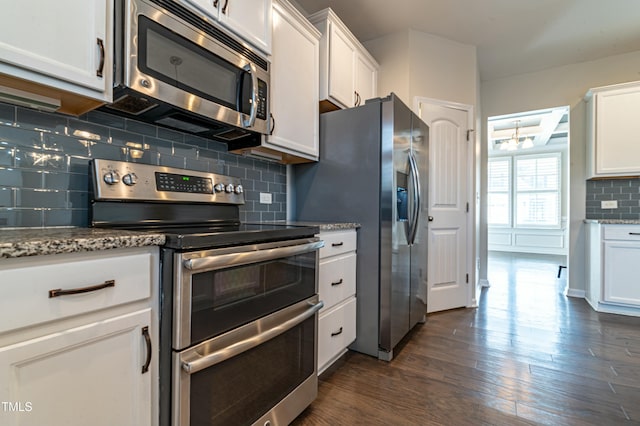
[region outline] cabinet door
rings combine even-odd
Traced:
[[[343,107],[351,107],[355,105],[355,67],[355,49],[347,36],[335,24],[330,24],[329,51],[329,79],[328,86],[329,96],[339,103]]]
[[[196,13],[206,18],[217,21],[219,18],[219,12],[221,8],[221,4],[226,0],[178,0],[179,2],[184,4],[187,7],[191,9]]]
[[[240,36],[245,40],[266,53],[271,55],[272,39],[272,0],[220,0],[221,4],[219,18],[221,23]]]
[[[640,306],[640,285],[638,285],[638,274],[637,265],[640,264],[640,243],[629,241],[606,241],[603,243],[604,251],[604,300],[608,302]]]
[[[377,96],[377,71],[374,65],[372,65],[368,59],[362,55],[357,55],[356,62],[356,98],[357,105],[363,105],[367,99],[373,98]]]
[[[37,338],[0,349],[0,400],[13,404],[10,410],[4,410],[0,415],[3,425],[54,425],[76,426],[151,425],[151,372],[141,372],[148,353],[142,329],[151,322],[151,309],[139,311]]]
[[[34,80],[24,72],[33,72],[94,90],[101,93],[110,92],[111,77],[112,23],[111,19],[113,12],[112,0],[62,0],[53,2],[41,0],[26,0],[19,2],[1,0],[0,26],[2,35],[0,39],[0,58],[5,63],[0,70],[16,77]],[[9,70],[6,65],[16,67]]]
[[[318,159],[318,143],[319,113],[318,109],[319,93],[319,41],[317,35],[308,31],[289,13],[276,3],[274,7],[273,50],[271,73],[271,109],[275,126],[272,134],[268,138],[268,142],[273,145],[309,155],[311,159]]]
[[[640,174],[640,164],[638,160],[640,156],[640,145],[636,140],[636,135],[640,134],[640,122],[637,118],[637,112],[640,107],[640,88],[625,88],[596,94],[595,159],[595,175],[635,175]]]

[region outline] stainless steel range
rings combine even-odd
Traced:
[[[260,224],[242,224],[239,220],[239,205],[244,204],[244,190],[240,179],[204,172],[105,160],[92,160],[93,190],[91,221],[93,226],[100,227],[162,231],[167,237],[161,252],[160,363],[160,425],[287,425],[317,396],[317,312],[323,306],[317,295],[318,249],[324,244],[316,236],[319,228]]]

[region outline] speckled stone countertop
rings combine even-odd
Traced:
[[[640,224],[640,220],[636,220],[614,219],[585,219],[584,222],[587,223],[597,223],[605,225],[606,224]]]
[[[328,231],[345,230],[358,229],[361,225],[358,223],[336,223],[324,222],[302,221],[275,221],[266,223],[272,223],[278,225],[303,226],[315,226],[319,227],[320,231]]]
[[[160,245],[164,244],[166,238],[163,234],[147,232],[90,228],[26,228],[24,229],[0,230],[0,258],[14,258],[18,257],[102,250],[120,248]]]

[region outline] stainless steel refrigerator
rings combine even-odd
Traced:
[[[386,98],[370,100],[363,106],[321,114],[320,120],[320,162],[293,166],[292,185],[293,219],[304,221],[357,222],[362,225],[358,232],[357,257],[357,337],[350,349],[388,360],[392,360],[394,348],[415,324],[424,320],[426,312],[427,258],[426,224],[428,163],[428,126],[393,94]]]

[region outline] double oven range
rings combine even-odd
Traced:
[[[288,424],[315,399],[317,392],[317,313],[323,305],[317,294],[318,250],[324,244],[316,236],[319,228],[261,224],[244,224],[239,222],[239,205],[244,203],[244,190],[240,179],[210,173],[106,160],[92,160],[93,192],[91,214],[92,226],[162,232],[167,238],[161,250],[160,363],[160,426],[249,425],[272,426]]]

